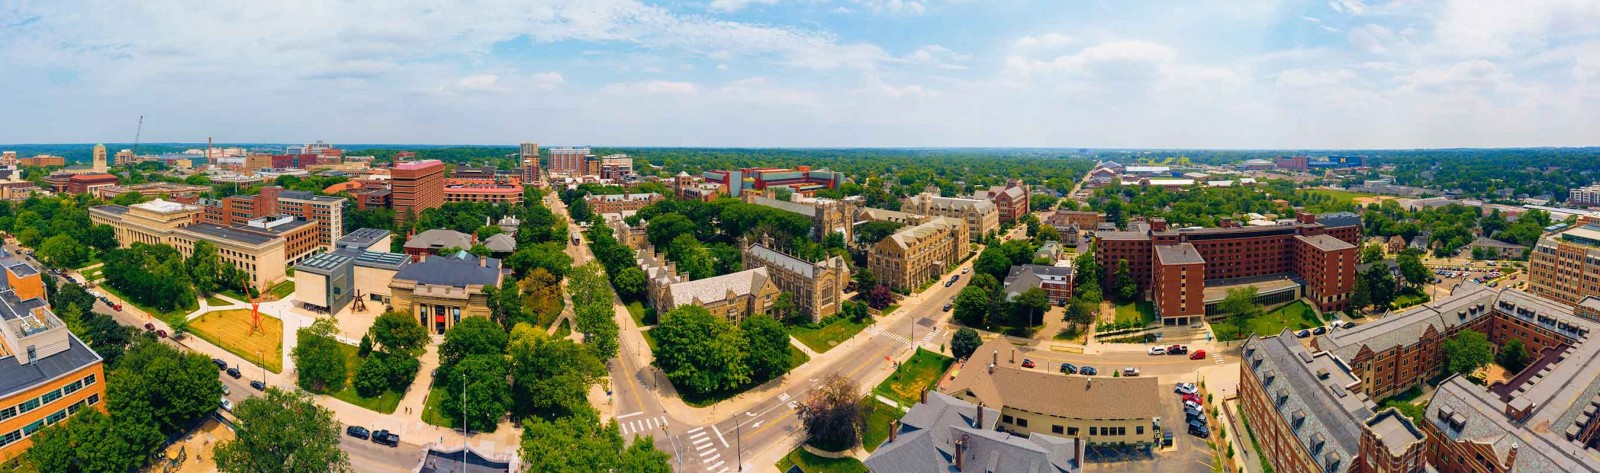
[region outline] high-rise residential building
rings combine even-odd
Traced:
[[[1600,185],[1591,185],[1586,187],[1571,189],[1569,193],[1569,204],[1589,207],[1600,206]]]
[[[565,147],[549,149],[550,153],[548,170],[550,174],[579,175],[588,174],[588,159],[592,154],[590,148],[578,148]]]
[[[0,266],[4,267],[5,276],[0,279],[0,462],[10,462],[23,454],[32,444],[31,437],[47,426],[55,425],[87,408],[105,412],[105,384],[102,358],[70,332],[66,324],[51,311],[40,271],[0,249]]]
[[[522,180],[524,185],[538,186],[540,181],[541,173],[539,161],[539,151],[538,144],[534,142],[524,142],[520,144],[520,154],[522,165]]]
[[[630,156],[623,154],[616,154],[603,157],[599,160],[597,172],[594,173],[602,179],[609,179],[615,181],[623,181],[631,179],[635,177],[633,166],[633,160]]]
[[[397,222],[403,223],[414,220],[423,210],[441,207],[445,200],[444,190],[445,184],[444,172],[445,166],[440,160],[423,160],[396,164],[391,171],[392,205],[395,211]]]
[[[114,164],[118,166],[132,164],[137,162],[137,157],[131,149],[124,149],[115,154],[114,160]]]
[[[104,144],[96,144],[93,149],[93,159],[92,168],[94,172],[102,173],[107,170],[107,150]]]
[[[1576,304],[1588,296],[1600,296],[1600,224],[1592,223],[1578,226],[1542,237],[1531,251],[1528,268],[1529,291],[1568,304]]]
[[[18,161],[21,166],[45,167],[60,166],[65,166],[65,157],[42,154],[31,157],[20,158]]]

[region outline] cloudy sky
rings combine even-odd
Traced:
[[[130,142],[138,116],[145,115],[144,141],[239,142],[434,143],[713,146],[983,146],[1309,148],[1579,146],[1600,144],[1600,0],[1265,1],[1243,0],[1156,2],[1044,0],[627,0],[141,1],[5,0],[0,2],[0,143]]]

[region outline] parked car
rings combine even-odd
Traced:
[[[1036,366],[1034,362],[1030,359],[1025,358],[1022,363],[1022,367],[1027,368],[1033,368]]]
[[[1094,376],[1098,374],[1097,369],[1091,366],[1084,366],[1079,369],[1079,374],[1087,376]]]
[[[1203,406],[1197,402],[1185,400],[1183,404],[1185,409],[1190,409],[1201,410]]]
[[[1197,388],[1194,384],[1188,383],[1177,383],[1175,387],[1174,392],[1182,395],[1194,394],[1197,392]]]
[[[1166,347],[1156,346],[1152,346],[1154,347],[1149,347],[1148,352],[1149,355],[1164,355],[1166,352]]]
[[[1309,330],[1301,330],[1295,333],[1296,338],[1308,338],[1311,334]]]
[[[1061,363],[1060,368],[1060,372],[1064,374],[1078,374],[1078,368],[1070,363]]]
[[[375,443],[392,447],[396,447],[400,439],[399,435],[388,431],[389,430],[380,430],[371,434],[371,440]]]
[[[1209,429],[1203,424],[1190,423],[1188,426],[1188,433],[1191,435],[1204,438],[1209,436]]]
[[[970,265],[969,267],[964,267],[961,272],[962,274],[966,274],[970,273],[971,269]]]
[[[1342,323],[1342,328],[1345,329],[1350,329],[1355,327],[1356,325],[1354,322],[1346,321]]]
[[[952,303],[947,303],[943,305],[941,310],[944,312],[948,312],[952,309],[953,305]]]
[[[1326,326],[1320,326],[1313,329],[1312,332],[1315,335],[1321,335],[1326,334],[1328,330]]]
[[[1206,352],[1203,350],[1197,350],[1189,355],[1190,360],[1202,360],[1206,358]]]
[[[248,384],[253,388],[259,391],[264,391],[266,386],[262,381],[257,380],[253,380]]]
[[[168,338],[168,333],[164,330],[157,330],[156,332],[159,338]]]
[[[1187,403],[1191,402],[1197,405],[1202,405],[1203,403],[1201,398],[1195,393],[1181,395],[1181,399]]]
[[[1172,345],[1166,349],[1168,355],[1180,355],[1187,354],[1188,350],[1186,346],[1180,345]]]
[[[226,384],[222,384],[224,385],[221,385],[222,389],[222,392],[224,396],[229,395],[231,394],[231,390]]]
[[[1125,367],[1122,372],[1122,376],[1128,377],[1131,376],[1138,376],[1140,373],[1139,369],[1134,367]]]
[[[353,425],[346,428],[346,434],[352,437],[365,440],[369,439],[371,434],[366,428]]]
[[[232,367],[225,370],[227,374],[231,377],[237,379],[241,378],[241,374],[240,370],[236,367]]]
[[[212,360],[215,365],[221,370],[227,370],[227,364],[224,360],[213,358]]]
[[[122,305],[120,304],[112,304],[112,307],[114,311],[122,311]]]
[[[153,331],[155,330],[155,326],[151,323],[147,323],[142,327],[147,331]]]
[[[949,281],[947,281],[944,285],[945,288],[951,287],[954,283],[956,281],[951,280]]]
[[[233,408],[231,401],[224,397],[220,399],[220,407],[225,410],[231,412]]]
[[[1203,417],[1203,411],[1199,409],[1193,409],[1185,407],[1184,411],[1186,418]]]

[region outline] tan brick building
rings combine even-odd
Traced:
[[[1160,438],[1152,423],[1161,414],[1162,387],[1155,377],[1106,377],[1094,378],[1077,375],[1062,375],[1042,370],[1021,368],[1023,358],[1010,343],[1000,337],[979,346],[967,363],[942,391],[953,397],[1000,411],[999,429],[1023,435],[1038,433],[1068,438],[1081,438],[1089,445],[1151,445]]]
[[[195,242],[206,241],[216,245],[220,259],[247,273],[254,287],[264,290],[286,278],[286,269],[290,264],[314,253],[317,247],[317,230],[314,223],[298,218],[263,219],[236,226],[223,226],[200,222],[201,208],[159,199],[131,206],[107,205],[90,207],[91,223],[112,225],[122,248],[137,243],[170,245],[186,257],[192,255]]]
[[[592,212],[597,214],[618,213],[633,211],[637,211],[648,205],[664,200],[664,196],[657,193],[637,193],[629,194],[588,195],[583,198]]]
[[[437,334],[442,334],[466,317],[486,317],[490,315],[485,287],[499,287],[504,277],[499,259],[481,257],[433,256],[399,268],[389,283],[394,310],[412,314],[420,324]]]
[[[675,308],[690,305],[703,307],[713,314],[737,323],[750,315],[770,313],[770,309],[780,292],[774,283],[767,268],[762,267],[698,280],[677,282],[663,287],[655,300],[657,311],[662,314]]]
[[[878,243],[868,254],[868,267],[879,281],[893,290],[908,292],[916,290],[922,285],[938,278],[947,270],[956,266],[972,252],[966,224],[962,221],[944,217],[936,217],[922,224],[903,228]]]
[[[1530,254],[1528,269],[1528,277],[1530,292],[1568,304],[1576,304],[1586,296],[1600,296],[1600,224],[1587,224],[1545,236],[1538,241]]]
[[[748,245],[743,254],[743,267],[748,268],[766,268],[772,280],[780,291],[791,293],[801,314],[816,322],[841,312],[844,299],[844,291],[850,280],[851,274],[848,266],[842,257],[835,256],[816,262],[807,262],[760,243]]]
[[[1002,214],[992,201],[981,199],[970,199],[941,197],[931,189],[924,193],[904,199],[902,211],[925,215],[947,217],[965,222],[969,230],[969,240],[980,241],[989,234],[998,230],[1002,221]]]

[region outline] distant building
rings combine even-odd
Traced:
[[[445,167],[443,163],[437,160],[425,160],[396,164],[391,170],[392,205],[395,211],[397,223],[404,223],[412,221],[420,216],[421,212],[428,209],[441,207],[445,201],[443,172]]]
[[[1575,304],[1588,296],[1600,295],[1600,224],[1586,224],[1559,231],[1540,238],[1531,252],[1528,267],[1529,291],[1568,304]]]
[[[1593,185],[1569,190],[1569,195],[1568,204],[1589,207],[1600,206],[1600,185]]]
[[[1015,222],[1023,216],[1030,213],[1030,190],[1019,180],[1014,179],[1008,180],[1005,186],[993,186],[986,191],[981,193],[982,197],[991,201],[999,212],[999,220],[1003,223]]]
[[[851,205],[840,200],[815,198],[805,199],[801,202],[788,201],[764,197],[754,192],[748,192],[743,195],[747,202],[798,214],[809,218],[812,222],[811,239],[821,242],[829,235],[835,233],[842,234],[847,243],[854,238],[852,215],[854,211]]]
[[[111,200],[125,193],[134,193],[149,197],[164,196],[173,196],[202,193],[212,190],[207,186],[200,186],[163,182],[150,182],[123,186],[114,186],[99,188],[96,193],[100,199]]]
[[[92,167],[92,171],[96,173],[105,173],[108,168],[108,158],[107,149],[104,144],[98,144],[93,147]]]
[[[56,167],[65,166],[65,158],[61,156],[45,155],[42,154],[31,157],[26,157],[18,159],[18,165],[30,167]]]
[[[1075,269],[1068,266],[1018,265],[1011,268],[1003,283],[1004,290],[1008,301],[1012,300],[1027,290],[1035,288],[1043,289],[1047,296],[1049,303],[1057,305],[1064,305],[1069,301],[1073,293]]]
[[[587,174],[587,160],[592,154],[590,148],[553,148],[549,150],[550,155],[549,160],[548,172],[552,174],[558,174],[572,176]]]
[[[526,185],[539,186],[542,181],[542,174],[540,165],[538,144],[533,142],[522,142],[519,147],[519,153],[522,165],[521,170],[522,182]]]
[[[201,199],[192,194],[175,194],[171,201],[198,206],[202,211],[202,222],[223,226],[238,226],[252,220],[282,215],[293,216],[316,223],[318,245],[325,250],[333,248],[333,244],[343,236],[345,198],[321,196],[305,191],[290,191],[278,186],[263,186],[256,195],[238,195],[217,199]]]
[[[92,194],[101,189],[115,186],[120,183],[120,179],[115,175],[103,173],[77,173],[62,172],[49,175],[45,180],[51,187],[51,191],[57,193],[82,194]]]
[[[764,190],[770,187],[788,187],[798,194],[808,196],[821,189],[833,189],[843,182],[843,174],[826,170],[814,170],[807,166],[799,166],[794,169],[776,168],[746,168],[728,171],[706,171],[703,176],[706,183],[714,184],[719,187],[722,194],[734,197],[740,197],[745,189]]]
[[[985,199],[970,199],[941,197],[931,189],[921,194],[904,198],[902,207],[904,211],[925,215],[946,217],[963,221],[969,230],[969,238],[974,241],[980,241],[986,236],[998,230],[1002,221],[1001,212],[993,201]]]
[[[430,229],[407,239],[404,245],[405,253],[413,256],[415,260],[420,261],[427,255],[442,255],[447,250],[470,250],[474,243],[474,239],[472,235],[445,229]]]
[[[1039,433],[1021,436],[995,430],[1002,416],[1000,410],[979,405],[938,392],[924,392],[922,399],[899,419],[890,424],[888,438],[862,463],[874,473],[973,471],[1039,473],[1075,473],[1083,471],[1085,446],[1081,438],[1067,438]]]
[[[123,149],[116,153],[114,157],[114,164],[120,166],[137,163],[138,158],[131,149]]]
[[[500,184],[452,184],[443,186],[444,202],[479,202],[495,204],[521,204],[524,198],[524,191],[522,185]]]
[[[1526,252],[1528,247],[1516,244],[1483,237],[1477,237],[1469,246],[1475,254],[1479,252],[1486,252],[1493,255],[1494,259],[1521,259]]]
[[[655,193],[637,193],[633,194],[606,194],[585,196],[584,200],[592,212],[598,214],[632,212],[637,211],[649,205],[665,199],[662,195]]]
[[[253,286],[263,290],[286,278],[285,268],[314,252],[317,247],[317,224],[303,219],[288,217],[258,219],[232,226],[201,223],[202,211],[199,207],[158,199],[130,206],[106,205],[91,207],[89,211],[91,223],[112,225],[122,248],[137,243],[170,245],[187,258],[198,241],[206,241],[217,247],[219,257],[247,274]]]

